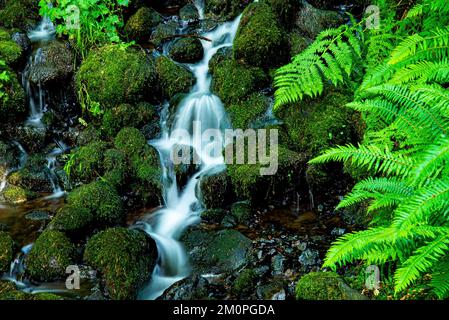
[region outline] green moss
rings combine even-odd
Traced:
[[[88,183],[96,179],[103,174],[103,164],[104,154],[108,147],[107,143],[102,141],[95,141],[84,146],[72,153],[74,157],[75,162],[70,172],[70,179],[74,181],[84,183]]]
[[[84,208],[90,211],[94,217],[95,221],[99,224],[109,224],[118,222],[122,220],[124,215],[123,204],[116,190],[112,186],[105,182],[101,181],[97,181],[86,185],[84,185],[72,191],[68,196],[67,200],[70,205],[76,208]]]
[[[230,105],[240,103],[250,96],[252,94],[262,88],[267,84],[267,78],[264,72],[259,68],[249,67],[238,63],[230,59],[224,59],[213,67],[213,80],[212,89],[221,99],[225,105]]]
[[[86,229],[90,226],[94,219],[94,217],[92,213],[89,209],[70,205],[67,205],[60,209],[50,223],[49,228],[51,229],[73,234],[78,233]]]
[[[153,60],[142,51],[129,48],[126,49],[118,45],[110,45],[91,51],[88,56],[83,62],[76,76],[76,86],[78,91],[83,90],[88,94],[91,101],[98,102],[105,109],[111,108],[122,103],[132,103],[144,100],[145,96],[149,93],[155,84],[156,76],[155,68]]]
[[[193,38],[181,38],[176,41],[172,46],[169,52],[170,57],[174,60],[181,63],[194,63],[201,60],[204,54],[204,50],[200,40]]]
[[[209,176],[202,177],[200,181],[199,188],[201,191],[200,197],[205,207],[209,209],[212,208],[221,208],[225,207],[230,197],[230,187],[229,178],[225,171],[220,173]]]
[[[35,193],[20,187],[9,185],[3,192],[3,194],[2,194],[4,198],[7,203],[16,204],[20,204],[25,202],[29,200],[35,199],[38,195]]]
[[[62,232],[51,230],[45,231],[38,237],[25,261],[27,267],[27,271],[32,278],[39,281],[50,281],[65,278],[66,267],[74,263],[76,254],[74,245],[70,241]]]
[[[26,293],[17,289],[14,283],[6,281],[0,281],[0,300],[63,300],[63,298],[54,294],[48,293],[40,293],[32,294]]]
[[[169,99],[178,93],[189,92],[195,81],[195,80],[191,72],[167,58],[162,56],[156,60],[156,65],[157,73],[159,77],[159,88],[161,92],[163,97]]]
[[[125,32],[129,38],[135,40],[139,42],[149,40],[152,32],[152,28],[156,27],[162,20],[161,15],[151,8],[145,7],[141,7],[135,14],[130,17],[125,26]]]
[[[312,272],[302,277],[296,284],[296,298],[300,300],[356,300],[365,299],[362,295],[347,286],[339,275],[333,272]]]
[[[267,98],[263,95],[259,93],[255,93],[250,95],[247,99],[235,104],[230,105],[226,108],[230,117],[234,129],[246,129],[250,127],[251,123],[264,114],[268,108],[269,102]]]
[[[141,156],[132,158],[131,163],[135,178],[135,183],[132,187],[133,192],[146,204],[153,205],[159,205],[161,199],[162,187],[160,177],[162,176],[157,153],[151,146],[147,146],[144,152]]]
[[[206,12],[211,13],[215,15],[220,17],[222,20],[226,21],[234,18],[238,16],[242,12],[245,7],[250,1],[246,0],[207,0],[206,3]]]
[[[0,58],[6,62],[6,64],[13,64],[17,62],[20,58],[22,54],[22,50],[19,45],[12,41],[0,41]]]
[[[0,74],[5,71],[9,78],[9,81],[1,81],[4,87],[3,89],[6,95],[0,98],[0,125],[13,122],[11,123],[19,122],[23,119],[26,114],[27,109],[26,106],[26,96],[24,91],[22,87],[18,81],[16,74],[11,70],[9,68],[0,66]]]
[[[255,290],[257,279],[257,273],[252,269],[244,269],[238,276],[234,281],[233,283],[232,290],[237,296],[247,296],[252,294]]]
[[[106,134],[110,137],[115,137],[120,130],[125,127],[130,127],[141,128],[146,124],[155,120],[157,116],[157,114],[154,107],[147,103],[138,103],[137,105],[121,104],[113,108],[106,111],[103,117],[102,128]]]
[[[124,153],[118,150],[110,149],[105,152],[104,159],[104,169],[105,173],[103,177],[108,183],[115,187],[120,187],[124,184],[130,173],[128,172],[130,171]]]
[[[13,256],[13,251],[14,243],[12,239],[7,232],[0,231],[0,274],[9,271],[10,265],[11,260],[12,262]]]
[[[262,0],[270,6],[277,17],[279,22],[281,26],[285,27],[287,29],[291,29],[295,23],[296,17],[298,12],[301,7],[301,1],[295,0]]]
[[[285,31],[281,29],[276,16],[269,5],[263,2],[257,2],[249,5],[244,11],[234,43],[234,55],[236,59],[253,66],[266,68],[277,67],[288,61],[288,44],[285,37]]]
[[[151,36],[151,42],[157,47],[161,46],[164,42],[174,35],[176,35],[178,24],[174,21],[169,21],[165,23],[161,23],[156,27]]]
[[[8,28],[20,28],[33,27],[39,19],[39,12],[38,1],[32,0],[5,0],[4,3],[3,9],[0,10],[0,26],[4,26]]]
[[[5,40],[7,41],[11,40],[11,36],[9,32],[5,29],[4,28],[0,28],[0,41],[5,41]]]
[[[142,153],[147,145],[147,142],[144,136],[138,129],[134,128],[123,128],[118,134],[114,141],[115,147],[129,157],[138,155]]]
[[[100,271],[105,282],[109,296],[113,299],[132,299],[136,298],[138,291],[148,278],[154,265],[157,256],[154,242],[145,236],[141,231],[122,228],[112,228],[101,232],[95,235],[88,241],[84,255],[85,262]]]

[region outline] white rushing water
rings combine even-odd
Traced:
[[[189,275],[190,269],[187,255],[182,244],[179,239],[183,232],[191,225],[200,222],[201,205],[196,193],[198,179],[205,174],[222,170],[225,168],[224,160],[222,154],[209,154],[206,150],[213,145],[223,142],[223,138],[219,141],[201,141],[186,136],[174,138],[172,133],[178,130],[186,130],[192,134],[197,129],[201,133],[208,129],[218,129],[222,132],[230,125],[223,105],[219,98],[211,93],[211,77],[209,73],[209,62],[220,48],[232,46],[240,20],[240,16],[233,21],[225,23],[203,36],[211,41],[201,40],[204,48],[204,55],[203,60],[196,64],[188,66],[192,71],[196,79],[196,84],[189,95],[181,102],[176,113],[173,127],[169,131],[165,124],[167,115],[161,117],[164,131],[160,140],[151,143],[159,151],[163,172],[163,179],[165,207],[149,217],[147,221],[143,222],[144,230],[156,241],[159,255],[158,262],[152,274],[151,282],[140,294],[140,299],[157,299],[168,287]],[[190,178],[185,187],[181,190],[177,184],[170,155],[175,147],[181,145],[191,146],[196,150],[201,163],[197,172]],[[201,17],[203,10],[202,1],[196,1]]]

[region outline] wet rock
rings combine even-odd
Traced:
[[[162,22],[162,16],[152,8],[145,7],[141,7],[135,14],[130,17],[125,26],[125,32],[129,38],[134,40],[140,42],[148,41],[152,33],[152,29]]]
[[[31,65],[29,71],[29,78],[32,83],[45,85],[49,83],[56,83],[68,79],[74,70],[74,55],[66,43],[55,41],[53,41],[44,47],[38,50],[34,61]]]
[[[252,269],[245,269],[240,273],[234,281],[232,285],[232,292],[238,296],[241,297],[247,298],[254,294],[257,283],[258,276],[256,272]]]
[[[226,172],[222,172],[208,176],[205,176],[200,179],[199,188],[199,197],[205,207],[209,209],[214,208],[222,208],[226,206],[229,202],[231,194],[229,178]]]
[[[31,0],[4,0],[4,6],[0,7],[0,26],[4,26],[8,28],[28,29],[35,26],[40,17],[39,14],[39,9],[38,2]]]
[[[161,93],[162,97],[169,99],[173,97],[176,93],[185,93],[189,92],[195,81],[193,74],[188,70],[172,61],[169,58],[161,56],[156,61],[156,69],[159,81],[159,89]]]
[[[29,157],[24,167],[8,176],[8,182],[13,185],[35,192],[44,193],[50,193],[54,190],[51,182],[49,178],[51,173],[47,166],[47,160],[43,157],[39,155],[34,155]]]
[[[239,232],[235,230],[209,231],[197,229],[187,232],[183,237],[183,241],[192,260],[193,268],[195,272],[215,273],[216,274],[225,273],[229,273],[242,267],[250,262],[252,251],[252,242]]]
[[[48,133],[47,129],[43,127],[41,128],[26,126],[19,126],[14,129],[14,135],[24,148],[26,150],[31,153],[36,153],[41,151],[45,146],[45,141]]]
[[[106,287],[107,293],[112,299],[120,300],[135,299],[139,291],[148,279],[156,262],[157,256],[157,250],[155,242],[140,230],[135,230],[118,227],[99,232],[88,241],[84,255],[84,261],[98,270],[101,274]]]
[[[176,35],[176,32],[178,25],[175,21],[169,21],[165,23],[161,23],[156,27],[151,35],[151,37],[150,41],[157,47],[161,46],[163,44],[168,41],[172,40],[172,36]]]
[[[159,299],[166,300],[199,300],[210,299],[209,295],[210,289],[207,283],[207,280],[202,277],[198,275],[193,275],[176,283],[165,291],[163,295]]]
[[[272,262],[272,275],[280,275],[284,273],[285,269],[285,262],[286,260],[284,256],[280,254],[276,254],[278,255],[273,256],[271,260]]]
[[[206,209],[208,210],[204,210],[201,214],[201,218],[206,221],[206,222],[219,224],[223,219],[227,213],[227,211],[223,209]]]
[[[36,199],[39,195],[35,193],[17,186],[9,185],[3,190],[3,191],[0,195],[0,202],[5,202],[11,204],[21,204],[33,199]]]
[[[305,1],[303,1],[302,7],[296,19],[295,26],[302,34],[307,36],[313,39],[322,31],[331,28],[337,27],[345,22],[344,21],[343,17],[338,13],[334,11],[330,11],[317,9],[312,6]]]
[[[319,252],[316,250],[310,249],[306,249],[306,250],[302,252],[298,259],[298,260],[301,264],[303,268],[310,268],[319,264],[320,261],[319,256]]]
[[[11,37],[11,39],[19,45],[24,53],[28,53],[31,49],[31,42],[27,35],[25,33],[19,32],[15,32]]]
[[[206,6],[205,11],[210,15],[214,15],[219,19],[223,21],[230,20],[238,16],[249,3],[251,3],[251,0],[206,0]]]
[[[272,278],[268,283],[258,286],[257,289],[256,294],[257,292],[257,297],[262,300],[275,300],[273,299],[279,297],[279,293],[283,291],[284,289],[284,280],[283,280],[279,278]]]
[[[33,221],[43,221],[50,220],[50,216],[48,212],[38,211],[32,211],[34,212],[27,213],[25,216],[26,219]]]
[[[300,278],[296,286],[296,298],[302,300],[367,300],[367,297],[361,294],[348,286],[338,274],[331,272],[312,272]]]
[[[191,4],[188,4],[181,8],[179,15],[182,20],[187,21],[194,21],[199,19],[199,14],[197,9],[195,5]]]
[[[31,294],[23,291],[16,287],[16,286],[13,282],[0,280],[0,300],[28,300],[26,301],[33,300],[63,300],[63,298],[57,295],[50,293],[37,293]]]
[[[203,58],[204,50],[200,40],[195,38],[182,38],[175,41],[171,47],[169,53],[170,57],[174,60],[181,63],[194,63],[199,61]]]

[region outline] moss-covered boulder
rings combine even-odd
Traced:
[[[2,90],[5,94],[0,97],[0,125],[5,125],[12,122],[19,122],[24,119],[27,111],[26,104],[26,96],[24,90],[20,84],[15,73],[7,67],[0,64],[0,74],[6,80],[0,80],[3,87]]]
[[[331,28],[337,27],[345,22],[342,16],[337,12],[333,11],[323,10],[317,9],[308,3],[304,1],[302,7],[297,16],[295,22],[295,29],[299,31],[300,33],[313,39],[322,31]]]
[[[157,47],[158,47],[165,43],[166,41],[171,40],[172,36],[176,35],[178,24],[174,21],[167,21],[169,22],[165,22],[161,23],[157,26],[156,27],[151,35],[150,41]]]
[[[38,194],[20,187],[11,185],[8,185],[3,191],[0,197],[4,202],[11,204],[21,204],[26,202],[30,200],[36,199],[38,196]]]
[[[156,61],[156,68],[158,76],[159,82],[159,89],[161,93],[163,98],[169,99],[178,93],[183,93],[189,92],[195,81],[194,77],[190,71],[183,67],[177,64],[168,58],[161,56]]]
[[[233,128],[238,129],[245,129],[250,128],[253,123],[264,115],[268,109],[270,102],[268,98],[262,94],[258,93],[253,93],[246,99],[230,105],[225,106],[230,118]]]
[[[295,22],[298,13],[302,6],[302,0],[262,0],[271,6],[272,10],[276,15],[281,26],[288,30],[292,28]]]
[[[212,70],[213,78],[212,88],[213,92],[219,96],[225,105],[230,105],[239,103],[243,101],[251,95],[268,84],[267,78],[262,69],[254,67],[249,67],[238,63],[230,59],[225,59],[215,65]]]
[[[0,6],[0,26],[4,26],[8,28],[15,28],[24,29],[29,28],[34,26],[39,19],[39,10],[38,1],[30,0],[4,0],[3,6]]]
[[[45,231],[39,236],[25,260],[27,273],[34,279],[40,281],[49,281],[66,278],[66,267],[72,265],[76,260],[76,248],[62,232],[51,230]]]
[[[108,143],[101,141],[94,141],[72,152],[72,159],[73,163],[70,167],[70,178],[73,182],[78,183],[88,183],[99,178],[99,177],[103,175],[104,170],[103,167],[104,153],[108,148]]]
[[[178,62],[183,63],[194,63],[199,61],[203,58],[204,50],[200,40],[195,38],[181,38],[174,42],[170,49],[169,54],[172,59]]]
[[[0,274],[9,271],[11,260],[12,262],[13,256],[13,251],[14,243],[12,239],[8,233],[1,231],[0,232]]]
[[[81,233],[89,228],[94,220],[93,214],[91,210],[78,206],[66,205],[57,211],[55,217],[51,221],[48,227],[51,230],[55,230],[64,232],[72,235]]]
[[[53,187],[49,177],[51,173],[47,166],[47,159],[43,156],[38,154],[28,157],[27,161],[24,167],[17,171],[9,175],[7,180],[10,184],[21,187],[21,188],[35,192],[46,193],[50,193],[53,191]]]
[[[76,87],[78,91],[83,91],[89,95],[90,101],[97,102],[103,107],[107,109],[123,103],[133,103],[145,100],[146,96],[153,92],[156,80],[156,72],[154,62],[144,51],[125,47],[118,45],[110,45],[91,51],[83,62],[76,76]]]
[[[194,21],[199,19],[199,13],[196,6],[193,4],[187,4],[181,8],[179,12],[179,17],[184,21]]]
[[[296,285],[296,298],[300,300],[366,300],[366,297],[349,287],[338,274],[331,272],[312,272],[300,278]]]
[[[135,299],[141,286],[146,282],[151,274],[157,258],[157,249],[154,241],[139,230],[133,230],[122,228],[110,228],[95,235],[88,241],[84,255],[84,261],[98,270],[101,274],[104,281],[107,292],[112,299]]]
[[[44,85],[50,83],[54,83],[66,80],[71,76],[74,70],[74,56],[67,43],[56,41],[52,41],[42,48],[40,54],[40,58],[32,63],[29,70],[29,78],[32,83]]]
[[[162,22],[162,16],[156,11],[152,8],[145,7],[141,7],[135,14],[130,17],[125,26],[125,32],[129,38],[138,42],[149,41],[152,31],[152,29]]]
[[[38,293],[32,294],[24,292],[19,290],[13,282],[0,280],[0,300],[28,300],[26,301],[33,300],[63,300],[63,298],[55,294],[49,293]]]
[[[261,2],[250,4],[244,11],[234,43],[234,55],[236,59],[250,65],[258,67],[269,68],[277,67],[288,61],[288,43],[285,35],[285,31],[280,26],[277,17],[268,3]]]
[[[3,60],[6,64],[11,65],[15,64],[18,62],[22,55],[22,50],[20,46],[13,41],[12,41],[9,36],[8,39],[0,40],[0,59]]]
[[[91,212],[97,224],[100,225],[114,224],[123,220],[124,216],[123,204],[119,195],[113,186],[103,181],[96,181],[78,188],[69,193],[67,200],[68,204],[76,208],[85,208]]]
[[[128,162],[125,155],[122,151],[114,149],[110,149],[105,152],[103,166],[105,174],[103,175],[103,179],[113,186],[117,188],[121,188],[130,176],[130,171]]]
[[[206,3],[206,13],[214,16],[219,18],[219,19],[224,21],[232,19],[236,17],[244,10],[245,6],[251,2],[250,0],[207,0]]]
[[[232,194],[229,178],[226,172],[221,172],[213,175],[205,176],[200,179],[199,188],[199,197],[205,207],[209,209],[216,208],[222,208],[229,204]]]
[[[147,141],[146,141],[144,136],[138,129],[134,128],[123,128],[118,134],[114,140],[114,144],[117,149],[125,153],[126,155],[133,156],[141,154],[147,145]]]
[[[277,151],[273,149],[272,157],[274,164],[277,160],[277,166],[272,169],[277,169],[275,174],[269,175],[261,175],[261,168],[267,168],[269,165],[263,165],[259,162],[255,164],[239,164],[235,163],[228,166],[228,171],[236,197],[240,200],[250,200],[252,204],[260,205],[264,203],[280,203],[296,196],[306,163],[307,158],[303,154],[295,152],[281,145],[280,144]]]
[[[103,117],[102,126],[103,131],[110,137],[115,137],[120,130],[125,127],[130,127],[141,128],[145,125],[154,121],[157,122],[157,113],[155,107],[148,103],[139,103],[135,105],[127,104],[121,104],[106,111]]]

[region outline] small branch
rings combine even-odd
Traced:
[[[207,42],[212,42],[212,40],[208,38],[199,35],[193,34],[185,34],[183,35],[174,35],[162,38],[161,40],[165,41],[166,40],[170,40],[176,38],[196,38],[202,40],[209,41]]]

